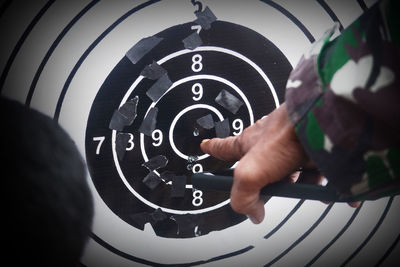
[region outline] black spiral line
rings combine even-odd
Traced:
[[[22,46],[33,29],[38,22],[39,22],[42,17],[52,5],[55,1],[56,0],[49,0],[42,8],[39,12],[33,19],[26,29],[25,30],[22,35],[18,41],[11,54],[0,77],[0,92],[1,94],[5,81],[5,80],[14,61]]]
[[[398,244],[400,240],[400,232],[397,237],[381,258],[378,261],[375,266],[376,267],[377,267],[383,264],[383,263],[389,256]]]
[[[13,0],[9,0],[5,1],[1,6],[0,9],[0,19],[2,16],[10,5],[12,1]]]
[[[302,205],[305,201],[306,200],[302,199],[296,205],[288,214],[279,224],[266,235],[265,234],[264,239],[268,239],[269,238],[279,230],[294,214]]]
[[[305,35],[310,42],[311,43],[313,43],[315,40],[314,36],[311,33],[305,26],[305,25],[300,22],[295,16],[286,9],[277,3],[270,0],[259,0],[262,2],[274,8],[280,12],[284,15],[298,27]]]
[[[309,262],[304,266],[310,266],[316,262],[335,242],[341,237],[350,226],[359,213],[364,203],[363,201],[356,209],[348,221],[345,225],[338,233],[322,250]]]
[[[386,206],[380,218],[373,229],[371,231],[365,239],[355,251],[341,264],[341,266],[345,266],[361,251],[374,235],[381,225],[386,217],[386,216],[389,211],[394,198],[393,196],[391,197],[390,197]]]
[[[364,12],[365,11],[368,9],[368,8],[363,0],[357,0],[357,2]]]
[[[342,24],[336,15],[326,2],[323,0],[316,0],[326,12],[329,16],[334,22],[338,22],[339,24],[339,29],[341,33],[344,29],[344,28]]]
[[[57,47],[65,36],[75,24],[81,18],[93,7],[101,0],[93,0],[78,13],[68,24],[57,37],[55,41],[53,43],[43,59],[37,71],[36,72],[32,82],[26,99],[25,105],[30,106],[31,101],[37,84],[41,74],[43,70],[49,59]]]
[[[328,206],[321,215],[305,233],[280,254],[264,266],[270,266],[277,262],[282,258],[295,247],[305,239],[308,235],[312,233],[312,232],[323,220],[327,215],[331,209],[333,207],[334,203],[332,203],[328,205]]]
[[[61,93],[57,102],[56,108],[53,119],[58,122],[59,117],[64,99],[70,85],[75,75],[79,69],[82,64],[97,45],[113,30],[122,22],[130,16],[136,12],[153,4],[162,1],[160,0],[150,0],[133,8],[127,12],[118,19],[103,32],[87,49],[79,59],[73,68],[68,77],[62,89]]]

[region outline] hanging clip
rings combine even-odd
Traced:
[[[203,8],[203,6],[201,2],[200,1],[192,0],[191,0],[191,2],[193,6],[197,6],[197,9],[194,13],[202,12]]]

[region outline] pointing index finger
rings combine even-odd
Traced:
[[[207,139],[203,140],[200,146],[203,151],[204,152],[212,156],[225,161],[237,161],[242,157],[242,153],[239,145],[237,142],[237,137],[231,136],[226,138],[219,138]]]

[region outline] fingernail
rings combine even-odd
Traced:
[[[258,218],[254,216],[248,215],[247,216],[253,224],[257,224],[261,223],[261,220]]]
[[[204,144],[208,142],[209,141],[211,140],[209,139],[203,139],[202,142],[202,144]]]

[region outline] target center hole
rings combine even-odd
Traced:
[[[198,104],[196,105],[190,106],[182,110],[174,119],[171,125],[170,132],[170,143],[173,150],[181,157],[187,160],[191,156],[198,156],[199,158],[207,156],[200,148],[201,140],[215,138],[215,129],[205,129],[199,125],[196,121],[200,118],[210,114],[214,121],[220,121],[223,116],[217,109],[211,106],[203,104]]]

